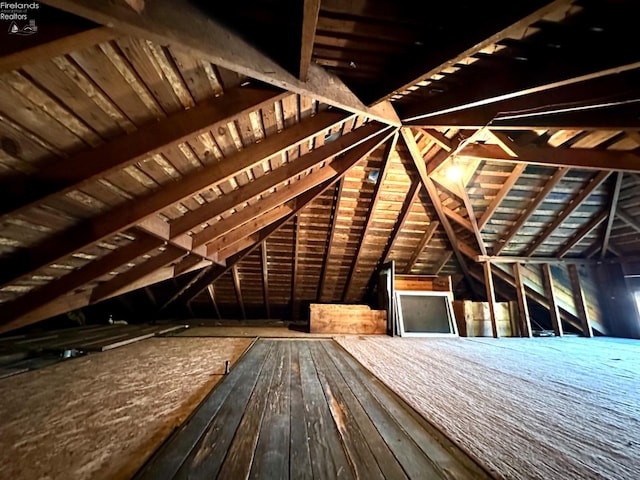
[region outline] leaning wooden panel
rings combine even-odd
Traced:
[[[365,305],[310,304],[310,333],[351,334],[386,334],[387,312],[382,310],[372,310]]]
[[[234,362],[250,344],[251,339],[222,339],[164,338],[148,340],[125,347],[64,362],[52,367],[3,380],[0,387],[4,393],[0,408],[3,421],[3,434],[0,440],[0,477],[18,480],[37,478],[112,479],[128,479],[176,427],[182,423],[192,410],[222,377],[225,360]]]

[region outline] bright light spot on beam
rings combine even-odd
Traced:
[[[453,182],[457,182],[461,180],[463,175],[463,168],[456,164],[453,164],[448,167],[446,171],[446,175],[449,180]]]

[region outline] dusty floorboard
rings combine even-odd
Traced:
[[[176,336],[191,337],[252,337],[275,338],[301,338],[305,337],[316,338],[330,338],[334,336],[330,334],[312,334],[300,331],[289,329],[285,326],[195,326],[176,334]]]
[[[260,339],[248,352],[225,379],[202,403],[194,414],[153,457],[135,479],[230,479],[258,478],[267,479],[357,479],[369,480],[400,479],[488,479],[487,474],[418,416],[331,340],[276,340]]]
[[[409,403],[499,477],[511,479],[640,479],[640,342],[609,339],[557,338],[535,339],[406,339],[383,337],[351,337],[336,339],[354,356]]]
[[[17,480],[48,479],[128,479],[173,430],[178,426],[221,378],[225,360],[235,361],[251,343],[251,339],[211,338],[154,338],[121,348],[68,361],[46,368],[1,380],[0,417],[0,478]]]

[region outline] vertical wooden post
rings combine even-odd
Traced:
[[[583,336],[588,337],[593,337],[593,332],[589,316],[585,297],[580,282],[578,270],[575,264],[568,265],[568,270],[572,288],[575,306],[582,324]]]
[[[489,304],[491,325],[492,329],[492,333],[494,338],[498,338],[499,336],[497,327],[496,314],[496,303],[494,286],[493,279],[490,262],[484,262],[484,273],[486,290],[487,296],[487,300]]]
[[[549,302],[549,309],[552,325],[556,336],[563,336],[563,328],[558,305],[556,301],[556,296],[555,287],[553,283],[553,278],[550,265],[548,264],[543,264],[542,266],[543,282],[545,294]]]
[[[526,291],[521,271],[522,265],[516,262],[513,267],[515,281],[517,294],[520,317],[521,329],[521,336],[526,337],[532,337],[532,332],[530,316],[526,296]]]
[[[291,298],[291,320],[298,320],[299,316],[298,305],[296,299],[297,281],[297,277],[299,262],[299,218],[296,214],[294,218],[294,227],[293,252],[292,275]]]

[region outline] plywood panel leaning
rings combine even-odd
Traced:
[[[310,319],[310,333],[353,334],[382,334],[386,333],[387,314],[385,310],[371,310],[367,305],[310,304],[310,310],[311,314]]]

